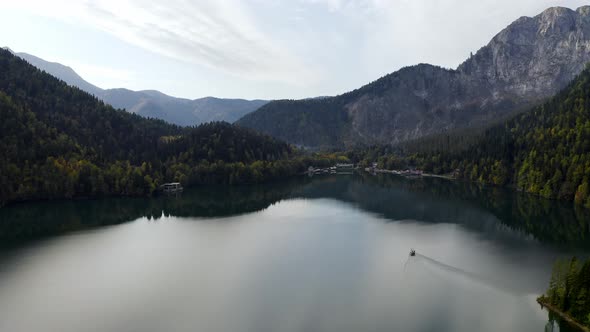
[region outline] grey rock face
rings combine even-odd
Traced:
[[[238,123],[261,131],[296,144],[311,146],[323,145],[331,146],[376,143],[395,143],[455,128],[479,125],[503,115],[522,109],[554,94],[564,87],[581,72],[590,58],[590,5],[574,10],[558,7],[548,9],[534,17],[521,17],[498,34],[485,46],[454,70],[450,70],[425,64],[404,68],[359,89],[342,95],[322,100],[325,105],[314,105],[314,109],[328,109],[332,112],[339,112],[346,119],[339,124],[321,122],[328,117],[318,117],[318,123],[308,123],[318,132],[317,136],[303,135],[272,127],[274,123],[285,123],[278,116],[287,116],[292,123],[309,122],[309,103],[305,101],[295,101],[289,104],[289,112],[280,111],[286,103],[272,102],[243,118]]]
[[[512,93],[519,97],[536,98],[547,93],[553,93],[562,88],[578,74],[579,74],[590,59],[590,22],[588,14],[590,7],[583,7],[575,11],[565,8],[556,7],[548,9],[534,18],[522,17],[494,37],[490,43],[479,51],[474,58],[468,60],[460,66],[457,70],[467,75],[471,75],[489,82],[494,92],[499,93]]]

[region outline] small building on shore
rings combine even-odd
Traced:
[[[163,184],[159,187],[161,192],[166,193],[175,193],[183,191],[183,187],[182,187],[181,183],[175,182],[173,183],[167,183]]]
[[[334,166],[338,169],[354,169],[354,164],[353,164],[338,163]]]

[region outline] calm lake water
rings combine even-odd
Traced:
[[[483,189],[477,186],[436,179],[406,179],[394,176],[356,175],[297,179],[278,184],[244,187],[210,187],[187,190],[179,197],[18,204],[0,210],[0,331],[20,332],[51,331],[212,331],[216,332],[317,331],[460,331],[570,331],[566,325],[556,321],[534,301],[546,288],[554,259],[590,253],[590,218],[586,210],[576,210],[569,204],[553,202],[497,189]],[[415,257],[407,256],[411,247],[418,251]]]

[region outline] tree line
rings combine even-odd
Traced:
[[[554,265],[547,293],[540,297],[541,303],[549,304],[572,317],[576,321],[586,326],[590,326],[590,260],[583,262],[574,257],[569,260],[558,260]]]
[[[352,153],[353,157],[366,164],[376,160],[382,168],[417,168],[434,174],[452,174],[459,178],[480,183],[502,186],[509,186],[517,190],[552,199],[570,200],[590,208],[590,69],[586,69],[567,87],[551,99],[528,111],[519,114],[508,120],[481,130],[464,130],[453,133],[437,135],[393,147],[377,146]]]
[[[217,183],[258,183],[303,172],[309,164],[327,165],[335,161],[331,156],[305,155],[288,144],[250,130],[225,123],[212,123],[186,128],[169,124],[159,120],[145,118],[115,109],[92,96],[36,68],[5,50],[0,50],[0,164],[0,204],[19,200],[91,197],[106,195],[151,195],[160,184],[173,181],[189,185]]]

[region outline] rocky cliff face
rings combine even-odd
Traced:
[[[311,146],[346,146],[375,143],[395,143],[455,128],[480,125],[498,117],[524,108],[552,95],[567,85],[574,77],[580,73],[590,59],[590,5],[574,10],[558,7],[548,9],[534,17],[521,17],[495,36],[489,43],[468,59],[455,70],[449,70],[426,64],[401,69],[357,90],[335,97],[311,101],[272,102],[241,119],[238,123],[261,131],[296,144]]]
[[[585,65],[590,59],[590,5],[574,11],[566,8],[557,7],[548,9],[534,18],[522,17],[513,23],[493,38],[491,42],[474,56],[458,67],[457,71],[467,76],[482,80],[489,84],[494,93],[511,93],[519,97],[536,98],[547,93],[553,93],[562,88],[583,70]]]

